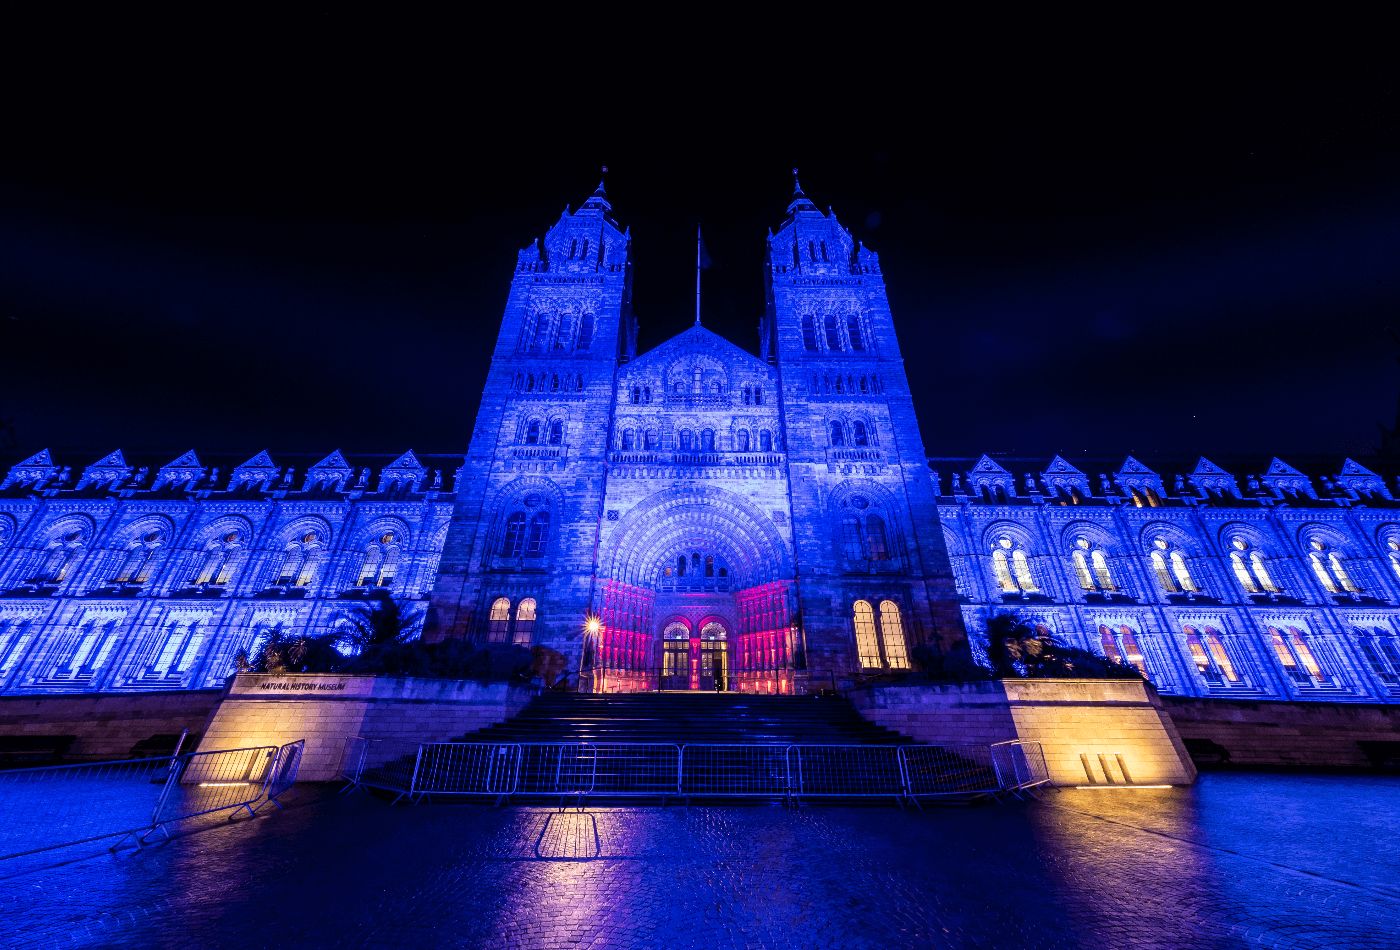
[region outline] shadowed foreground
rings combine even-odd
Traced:
[[[769,807],[599,809],[589,813],[474,806],[389,807],[365,796],[308,801],[281,813],[187,836],[139,853],[93,859],[11,878],[0,891],[10,946],[269,946],[273,945],[610,947],[691,946],[1176,946],[1395,947],[1400,941],[1400,862],[1388,819],[1400,810],[1400,779],[1211,774],[1193,789],[1053,792],[1040,804],[903,812],[890,807],[785,809]]]

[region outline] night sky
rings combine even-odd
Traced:
[[[616,51],[521,75],[472,68],[469,55],[403,45],[401,36],[308,46],[306,30],[259,46],[196,44],[168,56],[89,57],[81,44],[44,68],[6,118],[0,188],[0,415],[12,422],[11,456],[51,445],[75,465],[115,447],[169,451],[464,452],[517,252],[591,192],[605,163],[616,219],[633,230],[634,299],[646,350],[691,324],[695,225],[700,220],[715,267],[705,273],[705,325],[756,351],[765,231],[781,223],[796,165],[807,193],[879,253],[930,454],[1106,455],[1365,454],[1394,415],[1400,377],[1391,325],[1400,328],[1400,137],[1394,79],[1355,63],[1196,61],[1186,68],[931,67],[916,75],[809,82],[679,68],[662,76]]]

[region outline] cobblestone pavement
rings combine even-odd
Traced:
[[[27,873],[0,883],[7,946],[259,947],[264,946],[440,947],[1013,947],[1400,947],[1400,854],[1392,821],[1400,811],[1400,780],[1213,774],[1192,790],[1054,792],[1038,803],[901,811],[895,808],[661,807],[573,812],[471,805],[394,807],[366,796],[321,798],[266,817],[201,832],[144,851]]]

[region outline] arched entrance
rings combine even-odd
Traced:
[[[774,521],[741,496],[708,485],[677,491],[663,491],[643,501],[605,533],[600,559],[600,617],[603,627],[595,669],[585,671],[582,688],[602,691],[677,690],[791,692],[797,657],[790,634],[795,606],[789,545],[774,527]]]

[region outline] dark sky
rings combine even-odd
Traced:
[[[259,32],[98,55],[95,35],[35,67],[8,109],[0,158],[0,414],[13,420],[16,453],[44,447],[314,451],[463,452],[517,251],[590,192],[604,163],[617,219],[632,227],[636,306],[646,349],[690,324],[696,220],[702,221],[715,268],[706,273],[706,324],[754,350],[766,229],[781,222],[796,164],[807,193],[880,254],[930,454],[1363,454],[1393,415],[1400,383],[1390,325],[1400,326],[1400,128],[1394,79],[1366,61],[1162,59],[1125,54],[1116,64],[958,63],[884,76],[803,78],[755,58],[753,76],[730,67],[689,70],[576,48],[553,68],[483,69],[441,43],[404,44],[405,31],[358,30],[355,44],[318,40],[307,26],[269,42]]]

